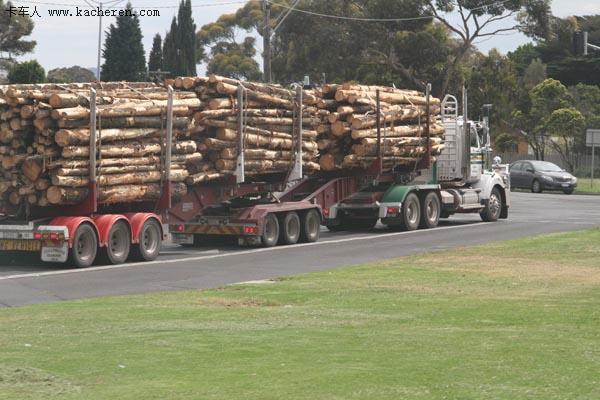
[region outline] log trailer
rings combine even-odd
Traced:
[[[508,218],[509,198],[508,181],[497,172],[485,170],[485,162],[491,152],[489,132],[486,121],[475,123],[466,119],[467,91],[463,95],[463,117],[458,116],[458,100],[453,96],[447,94],[442,103],[442,122],[445,127],[445,148],[437,160],[431,160],[429,151],[416,168],[408,170],[400,165],[384,172],[382,155],[386,129],[381,123],[382,114],[377,106],[378,158],[368,170],[336,173],[319,173],[303,178],[301,136],[297,140],[294,165],[287,176],[267,182],[247,183],[244,171],[244,131],[243,106],[239,107],[238,128],[241,133],[234,181],[224,184],[198,186],[190,196],[171,211],[171,221],[180,220],[169,227],[174,242],[182,244],[199,244],[206,235],[237,236],[240,245],[260,245],[268,247],[280,244],[294,244],[298,242],[313,242],[319,239],[321,224],[333,231],[372,228],[379,221],[394,229],[411,230],[436,227],[440,219],[458,213],[479,213],[483,221],[491,221]],[[302,112],[297,112],[297,127],[294,134],[302,135]],[[301,90],[297,90],[296,107],[302,107]],[[244,88],[240,87],[238,93],[238,104],[242,104]],[[428,121],[425,135],[429,138]],[[431,98],[428,86],[427,99]]]
[[[162,240],[166,237],[163,229],[164,215],[172,206],[170,177],[173,115],[173,89],[168,87],[169,96],[166,114],[166,123],[162,159],[162,181],[160,198],[155,202],[128,204],[110,206],[98,204],[98,188],[96,178],[96,168],[89,168],[89,181],[86,198],[74,206],[30,207],[29,205],[16,216],[0,210],[0,251],[40,252],[43,262],[64,262],[68,260],[76,267],[86,267],[93,264],[98,253],[105,263],[116,264],[124,262],[130,257],[147,261],[155,259],[159,254]],[[96,90],[90,89],[90,166],[96,165],[97,145]]]

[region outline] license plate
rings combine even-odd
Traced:
[[[571,185],[568,183],[564,183],[563,182],[562,187],[568,187]]]
[[[41,257],[42,261],[49,262],[65,262],[68,257],[68,246],[66,242],[58,246],[54,246],[50,247],[45,246],[42,248]]]
[[[2,239],[0,242],[0,250],[11,251],[39,251],[41,248],[41,242],[37,240]]]

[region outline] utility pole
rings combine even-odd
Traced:
[[[98,40],[97,61],[97,72],[96,77],[99,82],[100,80],[100,74],[101,52],[102,30],[102,8],[103,4],[99,2],[99,21]]]
[[[268,83],[272,83],[271,64],[271,31],[270,20],[271,6],[268,0],[263,0],[262,5],[264,17],[263,26],[263,66],[264,80]]]

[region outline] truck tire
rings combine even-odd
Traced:
[[[263,233],[261,237],[261,240],[264,247],[272,247],[276,245],[278,241],[279,237],[279,230],[280,232],[279,222],[277,218],[274,214],[269,214],[265,216]]]
[[[101,249],[101,259],[103,263],[115,265],[120,264],[126,261],[129,255],[131,247],[131,236],[128,225],[123,220],[116,222],[110,229],[108,237],[108,241],[105,247]]]
[[[399,226],[402,230],[409,231],[413,231],[418,229],[421,219],[421,211],[419,199],[415,193],[409,193],[405,199],[402,205],[401,216],[401,225]]]
[[[139,234],[139,244],[133,245],[131,250],[132,258],[137,261],[151,261],[157,258],[160,251],[162,239],[161,228],[158,222],[154,219],[148,219],[143,225]]]
[[[531,190],[534,193],[541,193],[542,191],[542,187],[540,181],[536,179],[534,179],[532,183]]]
[[[438,196],[436,192],[429,192],[424,198],[422,203],[421,212],[421,217],[420,228],[427,229],[433,228],[437,227],[441,213],[441,203]]]
[[[320,230],[321,220],[320,215],[318,211],[313,209],[307,212],[302,219],[302,227],[300,239],[301,242],[315,242],[319,240],[320,234]]]
[[[279,242],[282,244],[292,245],[297,243],[300,237],[301,231],[301,225],[299,215],[295,212],[289,212],[285,214],[280,227],[280,238]]]
[[[96,257],[98,249],[98,239],[95,230],[90,224],[84,223],[79,226],[75,232],[73,240],[73,245],[69,253],[70,262],[79,268],[85,268],[92,265]]]
[[[484,210],[480,214],[483,221],[488,222],[496,222],[499,218],[502,211],[502,198],[500,192],[495,186],[490,194],[490,198],[486,201]]]

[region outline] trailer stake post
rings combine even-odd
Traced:
[[[161,196],[155,209],[164,211],[171,208],[172,204],[171,179],[170,181],[171,171],[172,148],[173,134],[173,102],[174,92],[172,86],[167,86],[168,92],[167,108],[166,125],[166,135],[164,145],[164,164],[162,181]]]
[[[238,134],[239,138],[238,147],[238,155],[236,165],[236,169],[235,173],[236,179],[236,183],[240,184],[245,182],[245,163],[244,154],[245,150],[244,145],[244,132],[245,128],[244,113],[244,100],[245,90],[242,84],[238,84],[237,96],[238,118]]]
[[[378,170],[378,174],[381,175],[383,171],[383,160],[382,156],[381,135],[381,119],[380,96],[380,91],[378,88],[376,91],[376,111],[377,115],[376,116],[377,138],[377,154]]]

